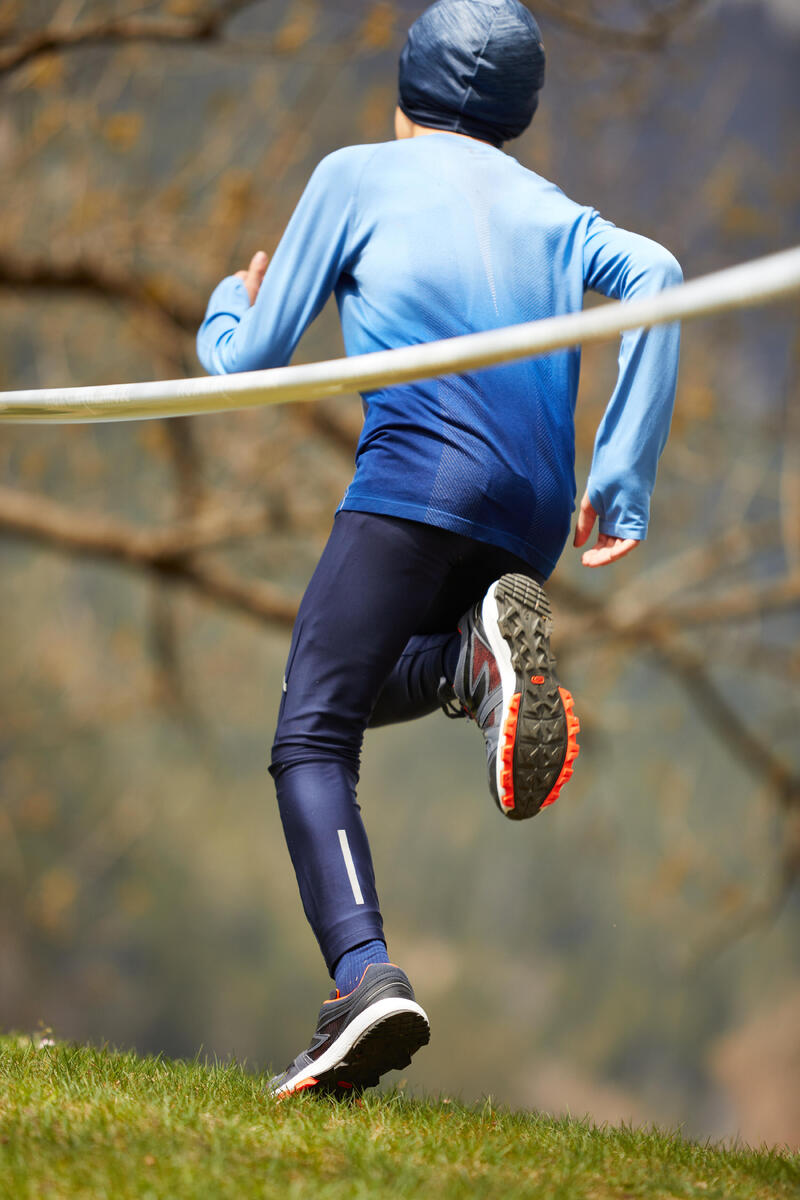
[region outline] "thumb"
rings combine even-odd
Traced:
[[[254,303],[268,267],[269,259],[264,251],[260,250],[253,255],[248,268],[245,281],[249,295],[251,300],[251,304]]]
[[[574,547],[580,547],[587,541],[597,518],[597,514],[590,501],[587,490],[582,498],[578,515],[573,543]]]

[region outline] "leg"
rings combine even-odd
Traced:
[[[460,551],[423,621],[419,633],[409,640],[382,689],[369,720],[369,728],[412,720],[439,710],[448,697],[441,684],[451,685],[455,679],[462,639],[458,627],[464,614],[500,576],[511,572],[522,573],[543,583],[539,574],[510,552],[484,543],[462,539]]]
[[[411,638],[397,661],[378,698],[369,720],[369,728],[412,720],[432,713],[441,707],[440,691],[443,679],[449,684],[455,676],[461,636],[455,631],[449,634],[418,635]]]
[[[406,719],[427,710],[442,673],[453,683],[470,657],[469,679],[475,679],[475,611],[466,612],[461,638],[451,633],[467,603],[499,574],[518,565],[513,557],[432,527],[356,513],[341,513],[303,602],[293,636],[272,760],[282,819],[306,911],[330,969],[349,960],[362,942],[382,940],[382,927],[368,845],[355,798],[361,741],[368,719]],[[386,1070],[407,1066],[411,1055],[428,1040],[428,1022],[403,971],[373,958],[348,994],[322,1005],[313,1042],[271,1086],[275,1096],[307,1088],[337,1089],[374,1084]]]
[[[353,512],[338,514],[331,536],[303,600],[294,631],[272,759],[280,811],[306,914],[318,939],[329,970],[350,948],[383,935],[369,847],[355,796],[362,736],[378,696],[412,634],[419,628],[442,587],[455,544],[466,540],[429,526]]]

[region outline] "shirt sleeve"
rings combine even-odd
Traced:
[[[213,292],[197,340],[197,353],[202,364],[210,374],[233,373],[287,365],[303,332],[321,311],[347,262],[349,225],[355,190],[353,154],[344,149],[325,158],[315,170],[271,260],[254,305],[250,305],[245,284],[233,275],[223,280]]]
[[[674,324],[625,331],[621,339],[617,383],[597,432],[588,484],[589,499],[599,516],[599,532],[612,536],[643,539],[647,533],[651,495],[655,482],[658,461],[669,432],[676,388],[679,355],[680,325]],[[618,228],[595,213],[589,220],[584,248],[584,287],[615,299],[627,300],[652,294],[682,281],[682,271],[676,259],[661,245],[642,236]]]

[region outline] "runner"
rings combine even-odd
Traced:
[[[356,797],[360,750],[366,727],[412,719],[440,709],[473,718],[485,737],[490,794],[508,819],[527,819],[556,800],[578,753],[572,697],[558,682],[549,645],[550,609],[543,587],[567,541],[575,497],[573,417],[581,356],[577,348],[538,359],[367,392],[355,472],[299,611],[289,653],[271,765],[280,812],[305,911],[338,990],[321,1010],[312,1043],[272,1085],[273,1093],[371,1086],[389,1069],[404,1067],[429,1035],[428,1021],[402,969],[389,963],[369,848]],[[215,289],[197,340],[200,359],[212,374],[286,365],[302,333],[334,293],[349,356],[579,311],[587,288],[621,300],[650,294],[682,280],[678,263],[661,245],[617,227],[523,166],[500,148],[530,125],[543,83],[545,56],[538,24],[520,0],[439,0],[415,21],[400,59],[396,141],[339,149],[317,166],[271,262],[263,252]],[[622,336],[617,383],[597,433],[592,465],[573,540],[583,547],[599,519],[598,540],[581,558],[588,568],[615,562],[645,538],[658,458],[667,438],[677,378],[679,327],[660,326]]]

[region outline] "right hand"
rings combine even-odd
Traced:
[[[592,568],[606,565],[616,561],[633,551],[641,543],[636,539],[627,539],[599,533],[595,546],[585,551],[582,556],[582,565]],[[589,538],[597,518],[597,514],[589,499],[588,490],[581,501],[573,543],[575,547],[582,547]]]
[[[259,250],[253,256],[247,270],[240,270],[235,273],[235,277],[243,281],[248,292],[250,304],[254,304],[269,263],[269,258],[263,250]]]

